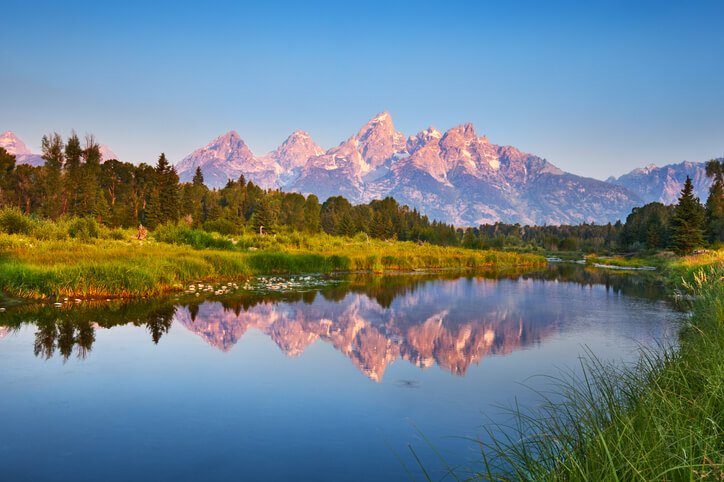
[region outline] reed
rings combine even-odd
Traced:
[[[612,266],[633,268],[647,266],[646,261],[639,258],[627,258],[619,256],[601,258],[596,255],[590,255],[586,257],[586,264],[596,264]]]
[[[536,255],[472,250],[396,241],[367,240],[364,235],[353,238],[329,236],[325,234],[307,235],[294,231],[282,232],[275,236],[252,234],[230,237],[198,230],[192,230],[177,224],[160,226],[147,241],[133,240],[133,231],[113,230],[97,225],[91,220],[63,220],[58,223],[32,219],[13,211],[0,212],[0,258],[0,290],[10,296],[35,299],[59,298],[128,297],[152,296],[180,289],[189,282],[230,280],[265,274],[324,273],[347,271],[368,271],[377,272],[419,269],[529,267],[544,266],[545,259]]]
[[[512,409],[512,425],[487,425],[487,441],[473,441],[479,449],[480,458],[449,472],[456,478],[491,480],[583,480],[587,481],[672,480],[724,480],[724,309],[724,251],[703,256],[685,258],[669,266],[669,276],[693,297],[689,322],[682,329],[678,348],[644,352],[637,366],[619,367],[601,362],[591,353],[584,359],[580,376],[569,372],[551,380],[553,387],[549,395],[541,394],[541,403],[533,410]]]

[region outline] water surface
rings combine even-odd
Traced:
[[[421,475],[407,446],[411,444],[438,477],[442,468],[417,432],[417,426],[454,465],[474,458],[475,445],[457,437],[482,437],[481,424],[505,416],[498,407],[516,400],[525,407],[537,401],[527,386],[545,388],[546,380],[533,375],[555,374],[559,368],[575,367],[585,345],[602,358],[626,363],[635,360],[641,346],[655,346],[674,333],[679,314],[666,301],[661,286],[649,275],[610,273],[563,265],[532,273],[458,273],[348,277],[327,287],[287,293],[244,293],[145,300],[133,303],[105,302],[9,309],[0,319],[0,413],[4,414],[0,432],[0,480],[368,480],[409,478],[397,454],[416,477]]]

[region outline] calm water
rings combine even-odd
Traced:
[[[475,446],[457,437],[482,436],[481,423],[504,416],[499,406],[517,400],[526,407],[536,402],[528,386],[544,389],[546,381],[533,375],[556,374],[559,368],[576,366],[584,345],[606,360],[634,361],[640,346],[654,346],[675,333],[680,314],[664,301],[661,289],[650,277],[595,272],[564,264],[534,274],[351,276],[333,286],[299,293],[247,294],[142,301],[135,303],[83,303],[70,307],[25,307],[0,314],[0,480],[371,480],[410,479],[393,451],[419,476],[407,444],[411,444],[439,479],[439,465],[417,431],[416,426],[455,464],[474,458]]]

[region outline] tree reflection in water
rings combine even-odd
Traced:
[[[87,302],[57,308],[45,305],[24,306],[8,310],[3,318],[2,334],[26,323],[36,324],[34,355],[48,360],[57,354],[66,362],[75,352],[78,359],[85,359],[93,347],[97,329],[129,324],[145,327],[156,345],[167,334],[175,320],[221,350],[227,351],[252,327],[268,334],[289,356],[296,356],[317,339],[325,340],[346,355],[371,379],[380,380],[387,364],[400,357],[422,367],[437,364],[453,373],[464,374],[468,366],[493,353],[505,353],[538,341],[554,332],[566,315],[562,307],[539,306],[536,319],[530,319],[529,311],[512,303],[503,310],[486,311],[476,300],[463,300],[458,292],[469,285],[483,291],[495,288],[499,283],[484,280],[560,281],[586,286],[604,285],[608,291],[651,300],[665,298],[665,291],[655,274],[614,272],[569,264],[557,264],[540,271],[513,271],[449,272],[409,275],[347,275],[344,282],[320,289],[297,292],[259,294],[247,292],[207,300],[202,297],[161,298],[137,301]],[[483,292],[467,291],[467,298],[486,296]]]

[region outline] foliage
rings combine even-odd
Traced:
[[[0,290],[11,295],[31,298],[66,297],[128,297],[153,295],[175,290],[189,281],[236,279],[259,274],[346,271],[386,271],[419,269],[461,268],[472,269],[511,266],[543,266],[546,259],[535,255],[470,250],[410,242],[367,240],[367,236],[358,236],[354,239],[320,234],[306,235],[288,228],[274,236],[243,233],[230,238],[188,227],[184,224],[168,223],[159,226],[151,239],[141,242],[132,239],[128,231],[110,230],[97,225],[96,239],[90,233],[95,222],[91,217],[61,222],[53,228],[58,233],[65,229],[75,237],[22,235],[0,234],[0,245],[5,255],[0,261]]]
[[[64,143],[57,133],[45,136],[42,141],[45,166],[15,165],[15,158],[0,150],[0,207],[16,207],[26,214],[55,221],[65,217],[93,217],[98,224],[114,228],[136,228],[140,222],[152,229],[169,222],[187,219],[191,228],[237,236],[264,227],[263,232],[272,235],[292,229],[310,234],[324,233],[351,237],[361,232],[374,239],[424,242],[445,246],[464,246],[471,249],[485,250],[544,251],[564,253],[580,252],[605,254],[660,250],[676,244],[672,234],[681,223],[672,217],[673,207],[654,203],[634,209],[624,223],[598,225],[585,223],[575,226],[526,226],[498,223],[469,228],[458,228],[433,220],[390,197],[361,205],[353,205],[342,196],[331,197],[322,203],[317,197],[260,188],[241,176],[221,189],[209,189],[204,185],[203,173],[197,169],[191,182],[180,184],[176,170],[161,153],[154,167],[144,163],[138,165],[112,160],[101,162],[99,147],[93,136],[87,136],[83,145],[73,131]],[[707,165],[707,173],[715,179],[707,202],[705,230],[706,240],[712,246],[724,242],[724,187],[721,183],[723,160],[712,160]]]
[[[30,218],[26,216],[18,209],[13,207],[14,208],[7,208],[0,211],[0,230],[5,233],[10,234],[29,234],[33,231],[34,224]]]
[[[706,203],[705,214],[705,232],[707,240],[711,243],[715,244],[724,242],[724,159],[711,159],[706,166],[706,172],[708,176],[714,178]]]
[[[0,154],[0,208],[14,206],[26,213],[54,221],[67,217],[93,217],[98,224],[115,228],[132,228],[141,223],[152,230],[166,223],[188,218],[190,227],[227,235],[235,235],[252,230],[258,233],[262,225],[263,233],[273,235],[283,227],[311,234],[322,232],[350,236],[363,232],[372,238],[410,240],[450,246],[460,245],[460,238],[452,226],[430,220],[413,209],[400,205],[392,198],[373,201],[366,205],[354,206],[341,196],[328,199],[322,205],[316,196],[261,189],[241,176],[237,181],[230,180],[224,188],[210,190],[203,183],[203,173],[197,169],[191,183],[180,184],[177,172],[164,155],[160,155],[154,167],[144,163],[137,165],[111,160],[102,163],[99,147],[93,136],[86,136],[85,147],[73,131],[65,143],[57,133],[45,136],[42,141],[45,164],[39,167],[15,164],[15,157],[2,150]]]
[[[625,267],[631,268],[642,267],[646,265],[643,260],[634,258],[626,258],[617,256],[615,257],[610,257],[602,258],[595,255],[591,255],[586,257],[587,264],[595,264],[612,266]]]
[[[693,185],[688,175],[678,203],[673,210],[670,221],[671,231],[671,246],[676,252],[681,254],[691,252],[695,249],[703,246],[704,243],[703,238],[704,210],[699,201],[693,194]]]
[[[71,222],[68,228],[68,233],[71,238],[76,238],[84,241],[88,241],[93,238],[98,238],[99,234],[98,226],[95,220],[89,216],[85,218],[78,218]]]
[[[198,229],[190,229],[175,223],[167,223],[157,227],[153,235],[157,241],[170,244],[187,245],[195,249],[205,249],[210,248],[226,250],[230,250],[234,249],[234,245],[230,240],[217,237],[205,231]]]

